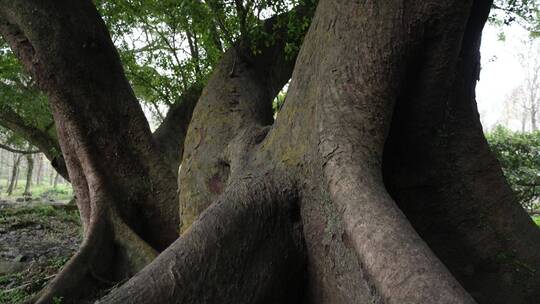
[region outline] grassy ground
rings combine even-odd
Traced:
[[[540,227],[540,216],[538,215],[532,217],[534,222]]]
[[[64,184],[58,184],[56,188],[55,188],[47,183],[43,183],[40,185],[32,185],[30,191],[32,195],[32,198],[43,198],[55,200],[60,201],[69,201],[72,197],[73,194],[71,185],[66,183]],[[24,192],[25,184],[25,180],[19,180],[16,188],[13,192],[11,196],[7,196],[6,189],[7,191],[7,181],[4,179],[0,179],[0,199],[14,199],[22,197]]]
[[[42,289],[56,274],[77,249],[82,238],[82,230],[80,224],[79,215],[76,207],[56,204],[51,206],[49,199],[40,201],[24,202],[7,201],[0,202],[0,304],[17,304]],[[62,194],[56,197],[65,198]],[[61,299],[57,299],[57,303],[61,303]],[[47,189],[41,193],[47,193]]]

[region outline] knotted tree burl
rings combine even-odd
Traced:
[[[99,299],[99,303],[502,303],[535,303],[540,296],[540,231],[516,201],[482,133],[473,92],[479,75],[479,49],[482,29],[490,11],[491,0],[362,1],[320,0],[298,56],[288,55],[279,31],[287,32],[268,19],[263,30],[277,34],[274,44],[262,44],[254,54],[242,41],[225,53],[202,92],[196,89],[160,131],[152,134],[125,75],[111,39],[93,4],[87,0],[0,0],[0,31],[40,87],[47,93],[57,126],[61,146],[84,226],[84,241],[80,249],[55,280],[31,301],[49,304],[58,296],[68,303],[78,303],[115,283],[131,278]],[[292,76],[285,103],[274,122],[271,101]],[[170,162],[182,162],[178,173]]]

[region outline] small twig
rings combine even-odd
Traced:
[[[0,144],[0,148],[8,151],[13,153],[26,154],[35,154],[41,152],[38,150],[30,150],[24,151],[26,150],[21,150],[15,149],[3,144]]]

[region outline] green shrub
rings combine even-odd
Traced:
[[[501,164],[504,174],[523,207],[530,213],[537,212],[540,208],[540,132],[537,131],[529,133],[512,131],[498,125],[492,132],[487,132],[486,137],[492,150],[496,155]]]

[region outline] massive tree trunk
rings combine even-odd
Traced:
[[[173,108],[162,126],[152,135],[139,105],[124,75],[119,59],[104,25],[90,1],[0,1],[0,31],[41,88],[47,93],[57,127],[59,141],[77,199],[84,230],[84,241],[79,251],[50,285],[35,298],[36,303],[49,303],[56,297],[62,297],[65,302],[75,302],[136,273],[178,237],[178,202],[176,174],[182,150],[183,138],[200,90],[196,89],[186,93],[184,102]],[[281,60],[285,58],[284,41],[276,47],[264,45],[261,49],[266,56],[265,63],[250,57],[249,49],[244,49],[243,60],[257,68],[261,77],[273,76],[268,70],[284,71],[288,74],[279,79],[288,79],[292,70],[294,55],[284,64]],[[273,31],[275,26],[272,22],[266,29]],[[286,28],[278,27],[281,32],[286,32]],[[46,41],[42,38],[48,36],[52,39]]]
[[[538,275],[533,270],[540,266],[539,231],[513,198],[497,164],[482,135],[474,100],[474,89],[479,63],[478,49],[481,31],[491,5],[489,1],[432,2],[403,5],[396,3],[352,3],[345,1],[321,1],[314,21],[303,47],[283,110],[269,131],[261,114],[266,104],[250,90],[230,90],[240,97],[238,103],[216,98],[201,99],[195,110],[188,134],[180,179],[183,228],[186,232],[162,256],[122,287],[104,299],[103,303],[217,303],[223,298],[235,303],[280,302],[297,302],[293,292],[297,285],[281,291],[279,300],[263,297],[273,285],[246,284],[230,276],[229,267],[247,275],[255,270],[233,250],[260,233],[247,227],[240,232],[223,231],[214,223],[224,216],[233,227],[246,220],[236,214],[233,203],[224,203],[232,192],[239,193],[235,200],[242,206],[258,198],[260,179],[267,181],[285,180],[299,199],[283,200],[291,218],[296,218],[294,204],[299,205],[305,247],[296,245],[297,250],[305,249],[307,278],[302,301],[310,303],[474,303],[534,303],[538,296]],[[207,260],[228,264],[223,268],[212,267],[210,272],[194,273],[184,268],[194,262],[182,259],[189,248],[210,239],[217,243],[217,249],[199,251],[201,268]],[[218,120],[227,109],[246,118],[232,132],[233,122],[213,131],[201,122]],[[288,262],[269,256],[263,263],[275,266],[266,276],[268,283],[276,280]],[[273,225],[264,220],[268,215],[260,212],[253,216],[271,232]],[[190,221],[217,197],[216,201],[188,228]],[[241,180],[254,191],[248,194],[238,189]],[[387,184],[392,196],[387,193],[383,181],[383,164]],[[284,220],[282,224],[294,233],[294,226]],[[166,268],[174,275],[158,276]],[[274,250],[283,250],[270,240]],[[161,279],[149,283],[149,277]],[[215,87],[227,89],[225,83]],[[391,127],[390,139],[384,143]],[[213,88],[211,79],[206,90]],[[276,201],[280,191],[273,192]],[[498,191],[487,193],[494,186]]]
[[[475,101],[475,84],[479,76],[480,66],[479,48],[482,26],[488,16],[489,1],[475,1],[458,52],[459,60],[448,73],[436,78],[425,70],[431,68],[425,64],[418,69],[415,83],[398,100],[385,153],[385,180],[389,191],[422,237],[462,284],[480,303],[533,303],[540,293],[540,257],[539,230],[519,204],[505,180],[499,164],[484,138]],[[436,61],[440,51],[432,48],[426,55]]]
[[[540,296],[540,232],[514,198],[484,138],[475,104],[474,90],[479,70],[479,42],[492,1],[481,0],[439,1],[367,1],[321,0],[299,55],[285,103],[276,121],[272,121],[271,100],[291,75],[292,63],[280,42],[253,56],[239,45],[225,53],[196,104],[187,132],[179,176],[181,236],[139,273],[100,301],[104,303],[465,303],[534,303]],[[159,158],[166,144],[156,148],[101,21],[88,1],[0,1],[1,32],[50,97],[60,139],[85,226],[85,240],[80,251],[37,302],[48,303],[58,294],[73,302],[73,294],[83,283],[119,279],[130,274],[150,259],[131,255],[142,248],[161,250],[176,237],[169,229],[175,201],[174,172],[162,160],[179,156]],[[110,270],[124,267],[132,270],[113,277]],[[47,33],[56,33],[46,42]]]
[[[91,293],[96,288],[121,280],[135,273],[178,237],[178,219],[175,174],[162,159],[141,109],[125,77],[116,52],[104,25],[92,3],[87,1],[0,1],[1,31],[32,76],[48,96],[57,127],[60,144],[77,200],[84,229],[84,242],[81,248],[52,283],[39,296],[38,302],[49,302],[55,296],[71,299],[82,293]]]

